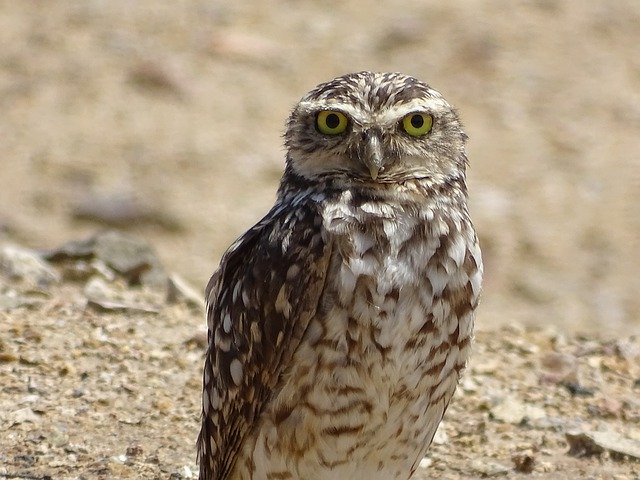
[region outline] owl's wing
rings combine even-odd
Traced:
[[[283,372],[289,364],[318,305],[329,263],[331,247],[323,241],[321,233],[321,218],[315,205],[299,205],[294,210],[275,207],[264,219],[234,243],[223,257],[219,269],[209,283],[206,290],[209,345],[205,360],[202,427],[198,440],[198,455],[200,463],[200,479],[227,480],[248,435],[279,384]]]

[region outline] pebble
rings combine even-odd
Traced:
[[[581,457],[586,456],[599,455],[606,451],[613,457],[620,459],[627,457],[640,461],[640,440],[635,439],[623,436],[619,433],[611,431],[586,431],[573,431],[567,432],[565,436],[570,447],[569,454],[575,456]]]
[[[133,444],[129,446],[128,446],[126,451],[126,455],[130,457],[137,457],[142,455],[144,451],[142,446],[139,444]]]
[[[478,459],[471,462],[471,467],[474,472],[484,477],[491,477],[507,475],[511,470],[509,467],[494,461],[487,459],[482,460]]]
[[[60,276],[54,268],[41,258],[41,256],[35,251],[11,245],[7,245],[0,249],[0,273],[10,280],[24,282],[29,286],[35,288],[48,289],[51,285],[60,282]]]
[[[33,423],[37,423],[41,420],[39,416],[35,414],[33,410],[29,407],[25,407],[11,412],[7,416],[7,422],[10,426],[19,424],[27,422]]]
[[[87,299],[86,306],[100,312],[131,312],[150,313],[155,314],[159,313],[159,309],[153,306],[138,302],[132,299],[124,298],[121,297],[133,297],[132,292],[121,293],[103,279],[99,277],[94,277],[85,285],[84,292]]]
[[[536,464],[536,460],[535,455],[531,452],[526,453],[524,452],[518,452],[512,456],[512,460],[514,464],[515,471],[522,473],[532,473],[534,469]]]
[[[108,231],[94,237],[95,245],[94,255],[118,273],[122,275],[132,284],[141,283],[152,286],[166,286],[167,276],[155,252],[149,244],[132,236],[116,231]]]
[[[542,371],[541,376],[541,380],[545,383],[555,383],[570,382],[575,384],[579,384],[578,377],[578,361],[576,357],[570,354],[555,352],[548,352],[540,357],[540,363]]]
[[[182,301],[190,306],[203,311],[205,306],[203,293],[198,291],[186,282],[183,278],[176,274],[170,274],[168,281],[168,285],[166,299],[167,303],[177,303]]]
[[[511,395],[505,397],[496,405],[490,409],[490,414],[492,418],[501,422],[517,425],[529,420],[537,420],[546,417],[544,409],[538,406],[524,403]]]
[[[43,252],[42,256],[52,262],[84,262],[91,261],[91,268],[100,271],[100,264],[105,265],[110,269],[126,279],[131,285],[140,283],[151,287],[165,289],[167,284],[168,276],[154,250],[147,242],[125,233],[114,230],[108,230],[97,234],[86,239],[68,242],[57,248]],[[103,272],[106,279],[110,280],[108,273]]]
[[[16,292],[12,290],[9,290],[4,292],[0,292],[0,311],[11,311],[17,309],[21,307],[31,307],[36,306],[42,303],[42,300],[37,298],[21,295]]]

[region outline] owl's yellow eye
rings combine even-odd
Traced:
[[[340,112],[327,110],[325,111],[321,111],[317,114],[316,123],[318,130],[325,135],[334,135],[342,133],[346,130],[348,122],[347,117]]]
[[[433,124],[433,119],[430,115],[421,113],[412,113],[405,116],[402,121],[402,126],[405,132],[412,136],[418,137],[426,134],[430,132]]]

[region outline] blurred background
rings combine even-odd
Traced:
[[[469,135],[470,206],[484,250],[486,278],[484,298],[477,325],[484,330],[516,322],[531,326],[553,326],[566,331],[600,331],[607,336],[640,330],[640,2],[635,0],[604,2],[596,0],[506,0],[450,2],[420,0],[286,1],[113,0],[0,2],[0,241],[47,249],[111,225],[134,233],[154,244],[167,267],[202,289],[227,245],[271,208],[283,164],[282,132],[289,110],[312,86],[344,73],[361,70],[402,71],[427,81],[459,109]]]

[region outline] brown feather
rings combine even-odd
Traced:
[[[239,450],[267,402],[271,398],[317,307],[323,285],[330,256],[330,246],[320,239],[320,225],[313,220],[318,216],[313,205],[292,215],[276,207],[263,220],[239,239],[224,255],[219,269],[211,278],[206,290],[209,345],[206,356],[204,389],[209,397],[208,404],[203,406],[202,428],[198,440],[198,453],[201,479],[226,480],[232,470]],[[305,276],[290,274],[293,265]],[[212,394],[219,398],[214,407],[211,401]],[[241,376],[237,375],[238,364],[241,368]]]

